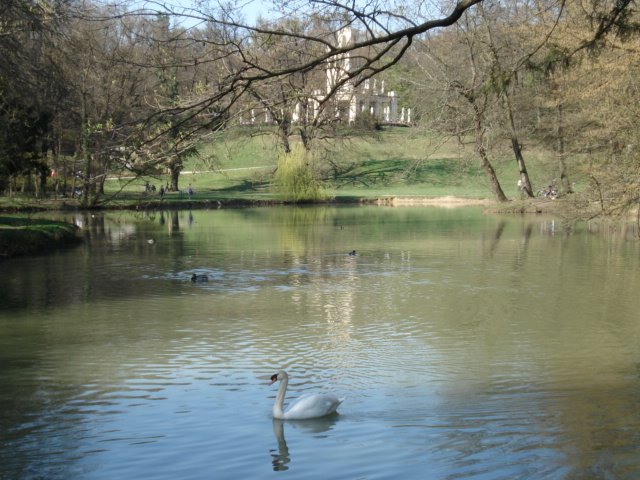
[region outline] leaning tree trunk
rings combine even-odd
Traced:
[[[490,188],[497,201],[502,202],[508,201],[508,199],[504,193],[498,180],[494,169],[488,158],[488,156],[482,140],[476,133],[476,150],[480,157],[481,161],[481,166],[489,182]]]
[[[306,152],[310,152],[312,149],[312,139],[310,134],[305,127],[306,126],[301,126],[299,130],[300,137],[304,148]]]
[[[513,72],[509,73],[503,69],[500,56],[493,38],[493,34],[488,16],[486,14],[482,4],[478,4],[478,9],[483,18],[487,33],[488,45],[494,60],[493,68],[496,69],[496,83],[503,101],[503,106],[506,112],[511,139],[512,147],[519,170],[520,182],[518,182],[521,188],[529,197],[533,197],[533,191],[522,153],[522,148],[518,138],[517,131],[514,120],[513,109],[509,95],[508,87],[509,83],[507,80],[513,75]]]
[[[505,109],[507,114],[510,132],[512,148],[518,167],[521,187],[528,197],[534,197],[532,186],[528,174],[522,152],[522,147],[518,139],[517,131],[515,124],[512,105],[507,92],[505,90],[502,94]]]
[[[465,96],[472,106],[474,113],[474,123],[476,142],[476,151],[480,157],[481,166],[487,178],[491,191],[498,202],[505,202],[508,200],[500,184],[495,171],[489,159],[485,145],[485,129],[483,112],[475,102],[472,96]]]

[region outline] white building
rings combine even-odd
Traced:
[[[385,81],[369,78],[360,81],[356,78],[348,79],[348,73],[353,72],[362,65],[362,60],[351,52],[337,56],[329,64],[326,70],[326,91],[316,90],[311,94],[307,109],[303,108],[301,104],[297,104],[292,114],[292,122],[301,122],[303,116],[311,116],[318,119],[321,109],[321,105],[326,99],[330,100],[322,107],[335,109],[334,115],[341,120],[352,124],[359,114],[366,112],[375,118],[379,123],[396,124],[411,124],[411,112],[409,108],[398,108],[399,98],[395,91],[385,91]],[[273,118],[266,109],[252,109],[249,113],[249,120],[240,120],[245,124],[256,124],[273,123]],[[355,43],[361,34],[349,27],[345,27],[338,32],[337,41],[339,47]],[[328,99],[329,94],[333,96]]]
[[[398,97],[395,91],[385,91],[385,80],[365,79],[356,86],[358,79],[345,80],[350,72],[354,71],[361,66],[362,60],[349,53],[337,57],[330,65],[326,72],[327,78],[327,95],[337,88],[335,96],[337,110],[336,115],[345,118],[350,123],[354,122],[358,114],[366,112],[370,114],[381,123],[411,123],[410,109],[402,108],[399,112],[398,105]],[[360,34],[349,26],[338,31],[338,46],[342,47],[356,42]],[[336,86],[342,81],[346,82],[338,87]]]

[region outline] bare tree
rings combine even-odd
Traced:
[[[511,145],[519,171],[519,188],[529,197],[534,197],[533,190],[526,166],[522,150],[522,146],[515,119],[515,115],[512,97],[512,92],[516,74],[523,63],[521,59],[507,58],[499,53],[499,49],[493,28],[491,18],[499,18],[503,20],[509,13],[500,8],[489,16],[482,4],[478,8],[483,21],[483,26],[486,32],[486,44],[492,60],[491,69],[491,74],[489,81],[501,100],[509,133]],[[508,67],[504,66],[505,61],[514,63]],[[524,57],[528,57],[532,54],[527,52]]]
[[[149,4],[155,8],[131,9],[126,15],[154,17],[160,12],[180,21],[187,20],[196,26],[180,33],[181,42],[205,43],[204,54],[177,64],[182,68],[193,68],[203,63],[218,63],[228,66],[225,76],[219,79],[214,88],[182,101],[167,110],[199,116],[204,110],[214,107],[228,111],[238,107],[239,99],[258,86],[275,81],[293,83],[292,78],[316,70],[322,71],[342,56],[354,52],[367,52],[366,57],[361,54],[357,67],[345,72],[331,87],[320,103],[331,102],[334,94],[350,81],[361,82],[397,63],[417,37],[431,30],[453,25],[465,11],[483,0],[460,0],[446,9],[445,13],[434,19],[418,22],[403,15],[402,9],[389,10],[376,3],[366,3],[360,9],[351,2],[328,0],[292,1],[277,2],[282,17],[301,18],[309,14],[321,16],[330,28],[323,33],[300,30],[295,22],[272,22],[252,25],[242,20],[240,7],[218,4],[207,9],[178,7],[167,4]],[[303,42],[312,55],[301,55],[285,63],[275,62],[254,46],[253,39],[271,37]],[[359,42],[339,44],[336,34],[347,26],[367,32]],[[197,26],[214,25],[223,34],[221,39],[213,41],[200,36]],[[187,122],[192,118],[184,114],[182,122]]]
[[[133,66],[140,58],[143,50],[132,32],[138,31],[143,26],[132,18],[118,18],[119,10],[108,9],[104,14],[110,19],[96,24],[77,19],[71,21],[65,34],[64,41],[59,43],[59,63],[64,70],[70,99],[67,111],[60,111],[59,115],[71,118],[68,135],[76,141],[75,153],[79,164],[73,170],[73,177],[82,183],[82,203],[87,206],[96,205],[103,193],[103,185],[107,175],[115,168],[122,169],[125,165],[127,139],[136,129],[136,119],[150,114],[151,110],[139,100],[144,95],[146,71]]]
[[[268,122],[276,125],[278,133],[279,143],[285,153],[291,153],[290,136],[295,133],[298,135],[305,149],[309,151],[317,129],[322,126],[327,117],[321,107],[326,80],[325,72],[315,69],[308,71],[302,71],[289,75],[283,79],[276,78],[262,82],[253,82],[248,89],[250,100],[244,102],[251,123],[255,120],[256,112],[267,117]],[[318,45],[310,45],[306,39],[296,37],[292,38],[254,32],[252,36],[253,53],[262,58],[264,63],[270,62],[275,68],[285,68],[289,65],[300,63],[318,53],[312,49]],[[304,31],[308,37],[318,29],[322,19],[315,18],[310,22],[294,19],[282,21],[289,30],[298,32],[301,37]]]
[[[464,143],[467,137],[471,137],[489,188],[497,201],[504,202],[508,200],[502,188],[490,158],[490,115],[496,99],[487,85],[490,77],[490,61],[484,53],[481,38],[477,33],[479,17],[466,15],[461,20],[462,24],[452,30],[421,41],[419,46],[413,54],[413,58],[425,76],[422,86],[425,96],[434,97],[439,100],[430,114],[429,129],[456,136]]]
[[[114,168],[128,168],[140,176],[168,167],[176,179],[184,158],[191,152],[199,134],[213,131],[255,104],[269,110],[279,126],[283,143],[291,137],[293,116],[312,119],[297,129],[304,145],[314,135],[310,129],[322,117],[306,114],[312,109],[326,112],[325,119],[330,119],[341,93],[395,66],[418,41],[443,40],[464,17],[465,25],[456,31],[467,53],[452,59],[463,50],[430,52],[445,81],[442,85],[443,102],[451,109],[441,117],[473,132],[475,144],[494,196],[502,202],[505,198],[490,161],[489,141],[494,137],[495,106],[502,104],[521,176],[528,178],[521,149],[520,97],[515,86],[525,66],[536,61],[530,53],[513,50],[514,41],[502,42],[519,29],[517,23],[505,24],[493,21],[484,36],[470,34],[481,25],[470,23],[472,18],[480,21],[482,10],[473,15],[476,5],[512,7],[518,16],[534,7],[553,12],[570,4],[586,34],[577,42],[566,41],[561,47],[566,56],[579,55],[583,50],[608,51],[612,31],[621,41],[636,29],[632,0],[515,0],[495,2],[488,0],[431,1],[408,4],[401,2],[334,0],[273,0],[273,18],[255,23],[242,19],[242,2],[177,4],[124,0],[113,8],[104,2],[68,2],[75,10],[73,25],[60,33],[61,55],[66,55],[67,101],[56,111],[54,124],[75,131],[76,151],[81,152],[86,196],[92,189],[98,196],[101,179]],[[339,72],[319,96],[308,90],[331,69]],[[27,13],[44,4],[30,0],[9,0],[6,5],[26,7]],[[339,33],[349,28],[363,33],[353,42],[341,42]],[[571,109],[556,110],[557,125],[567,126]],[[321,18],[322,28],[309,28],[302,19]],[[11,71],[9,59],[14,58],[8,54],[0,63],[0,68]],[[14,44],[31,41],[28,36],[18,37],[12,29]],[[335,69],[347,56],[354,59],[346,68]],[[465,125],[455,116],[466,105]],[[11,86],[5,75],[2,87]],[[542,35],[539,44],[549,41]],[[566,136],[557,128],[557,137]],[[633,89],[632,81],[624,85]]]

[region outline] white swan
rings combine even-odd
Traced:
[[[282,370],[271,376],[271,385],[277,381],[281,382],[278,390],[275,402],[273,406],[273,417],[277,419],[292,420],[298,420],[315,418],[324,416],[335,413],[340,404],[344,401],[344,398],[340,398],[330,395],[304,395],[290,405],[286,412],[282,410],[288,384],[288,374]]]

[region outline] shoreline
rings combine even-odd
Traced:
[[[80,229],[74,224],[58,221],[17,218],[0,216],[0,260],[42,253],[48,253],[53,250],[81,244],[82,240],[79,234]]]
[[[273,198],[265,199],[240,198],[226,199],[222,198],[218,199],[212,198],[186,200],[168,199],[148,199],[142,198],[137,200],[114,202],[88,207],[83,207],[77,202],[65,200],[48,200],[36,202],[26,202],[22,205],[0,206],[0,213],[30,213],[52,211],[73,211],[144,210],[167,209],[209,209],[232,208],[244,208],[270,206],[295,205],[307,206],[311,205],[354,204],[392,206],[488,206],[496,203],[489,199],[479,199],[449,196],[439,197],[399,196],[390,195],[378,197],[337,197],[329,201],[311,202],[295,202]]]
[[[267,199],[238,198],[226,199],[209,198],[188,200],[180,199],[154,199],[142,198],[135,200],[115,202],[84,208],[76,202],[66,200],[53,200],[34,202],[26,202],[22,205],[0,206],[0,214],[23,214],[62,211],[108,211],[129,210],[134,211],[157,210],[179,210],[243,208],[278,206],[365,205],[373,205],[395,207],[429,207],[448,208],[471,207],[475,206],[484,207],[487,213],[525,214],[557,213],[562,210],[564,202],[560,200],[541,199],[511,200],[503,203],[487,198],[473,198],[453,196],[436,196],[386,195],[377,197],[337,197],[329,201],[321,202],[293,202],[271,198]]]
[[[470,206],[488,206],[497,204],[491,199],[468,198],[451,196],[431,197],[405,196],[389,196],[387,197],[379,197],[372,202],[378,205],[393,206],[433,206],[446,208],[450,208]]]

